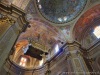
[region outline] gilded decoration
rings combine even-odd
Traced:
[[[12,19],[5,16],[1,16],[3,17],[0,17],[0,37],[4,36],[3,35],[7,30],[8,29],[10,28],[13,23],[14,25],[14,20],[12,20]]]

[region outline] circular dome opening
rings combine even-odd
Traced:
[[[48,20],[54,23],[59,23],[57,24],[61,23],[65,23],[70,21],[74,19],[80,12],[80,10],[81,12],[84,7],[86,3],[86,0],[37,0],[37,5],[40,12],[43,16],[44,17]]]

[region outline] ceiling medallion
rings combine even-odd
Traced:
[[[77,16],[78,16],[78,15],[82,10],[84,8],[86,4],[86,1],[88,0],[36,0],[37,2],[36,1],[37,5],[37,6],[39,10],[43,17],[52,22],[55,23],[59,24],[66,23],[72,20]]]

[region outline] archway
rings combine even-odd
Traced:
[[[94,41],[98,39],[94,36],[93,32],[95,28],[95,27],[100,25],[100,4],[98,5],[97,5],[88,10],[81,16],[77,22],[74,27],[73,34],[74,32],[74,36],[75,38],[74,39],[81,43],[83,46],[84,44],[84,48],[86,45],[90,46],[88,45],[93,45]],[[86,42],[87,41],[89,42]]]

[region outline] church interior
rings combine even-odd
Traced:
[[[100,0],[0,0],[0,75],[100,75],[100,18]]]

